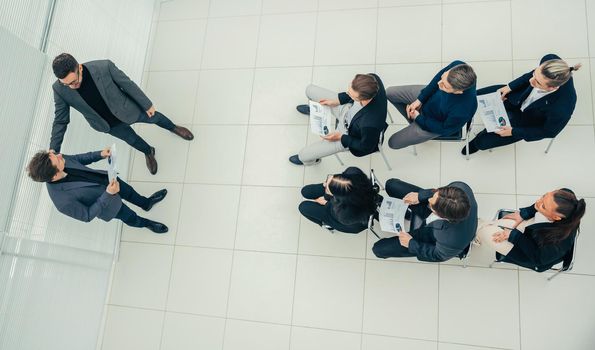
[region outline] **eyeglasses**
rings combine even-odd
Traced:
[[[77,69],[76,72],[76,79],[73,81],[69,83],[60,82],[63,86],[67,86],[68,87],[76,84],[79,83],[80,75],[80,69]]]

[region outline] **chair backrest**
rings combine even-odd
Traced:
[[[580,233],[580,229],[576,229],[575,235],[573,243],[571,249],[569,249],[567,253],[566,253],[562,262],[563,263],[562,270],[564,271],[571,270],[573,266],[575,258],[575,253],[576,253],[578,237]]]
[[[468,134],[472,123],[472,119],[471,119],[459,130],[453,134],[451,135],[447,135],[439,136],[433,139],[433,140],[446,141],[461,141],[466,139],[467,135]]]
[[[472,243],[469,243],[458,255],[459,259],[465,259],[469,253],[471,246]]]

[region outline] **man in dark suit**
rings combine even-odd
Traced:
[[[488,133],[486,129],[482,130],[469,144],[469,153],[474,153],[480,150],[485,150],[510,144],[523,140],[530,142],[548,138],[553,138],[566,126],[575,108],[577,97],[573,83],[572,72],[579,69],[581,65],[569,66],[556,55],[548,54],[541,59],[540,66],[505,85],[495,85],[480,89],[476,94],[481,95],[499,91],[502,97],[511,125],[503,127],[493,133]],[[465,154],[465,148],[460,152]]]
[[[446,186],[436,189],[423,189],[397,179],[390,179],[386,184],[386,191],[389,196],[402,199],[409,205],[411,225],[410,232],[401,231],[398,236],[379,240],[373,247],[374,254],[379,258],[398,257],[417,257],[419,261],[439,262],[448,260],[460,254],[470,243],[474,239],[477,228],[477,204],[472,191],[468,185],[462,182],[453,182]]]
[[[57,154],[53,151],[41,151],[34,155],[27,167],[29,175],[36,182],[46,182],[50,198],[60,212],[79,221],[89,222],[96,217],[107,222],[115,218],[132,227],[145,227],[156,233],[166,233],[168,229],[166,225],[139,216],[122,202],[123,199],[147,211],[164,199],[167,193],[166,189],[160,190],[148,198],[139,194],[129,185],[123,181],[114,179],[110,184],[106,172],[89,168],[86,165],[96,162],[110,155],[110,149],[100,151],[74,155],[67,155]]]
[[[307,86],[306,93],[308,99],[330,107],[333,115],[336,119],[336,130],[326,135],[319,141],[305,147],[297,154],[290,157],[289,162],[298,165],[312,165],[320,162],[321,158],[341,152],[348,151],[357,157],[362,157],[377,151],[381,136],[388,126],[386,122],[387,110],[387,102],[385,90],[382,81],[376,74],[357,74],[351,82],[347,91],[339,93],[314,85]],[[310,115],[309,105],[297,105],[297,109],[301,114]]]
[[[74,108],[82,114],[93,129],[113,135],[145,154],[146,164],[151,174],[155,174],[157,170],[157,162],[155,158],[155,149],[145,142],[130,126],[136,122],[155,124],[174,133],[186,140],[192,140],[194,136],[187,128],[176,125],[164,115],[156,110],[152,102],[135,83],[110,60],[98,60],[79,64],[74,57],[66,53],[62,53],[54,59],[52,66],[55,75],[58,79],[52,86],[54,95],[55,109],[55,116],[51,134],[50,149],[59,153],[67,127],[70,121],[70,107]]]

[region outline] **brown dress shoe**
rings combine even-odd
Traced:
[[[193,140],[194,136],[190,130],[184,127],[180,126],[175,126],[175,127],[172,131],[173,133],[186,140]]]
[[[155,156],[155,148],[151,147],[151,150],[149,154],[145,154],[146,163],[147,167],[152,175],[156,174],[158,169],[158,165]]]

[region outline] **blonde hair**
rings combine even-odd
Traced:
[[[572,76],[572,72],[581,69],[579,68],[583,65],[579,63],[573,66],[569,66],[566,62],[560,59],[553,59],[545,62],[541,67],[541,71],[544,76],[548,79],[547,85],[551,87],[558,87],[566,83]]]

